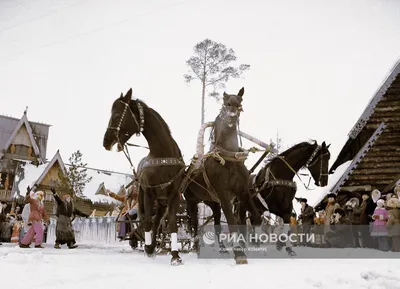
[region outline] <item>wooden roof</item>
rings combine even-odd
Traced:
[[[349,134],[349,138],[331,168],[330,173],[334,172],[338,166],[352,159],[351,164],[330,192],[337,194],[346,187],[359,187],[361,191],[363,187],[370,186],[370,190],[377,189],[384,193],[393,188],[393,184],[400,179],[400,72],[400,60],[396,64],[378,91],[377,91],[358,121],[353,127]],[[326,202],[325,198],[320,202]]]

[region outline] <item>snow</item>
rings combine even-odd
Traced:
[[[108,189],[117,194],[120,189],[122,185],[127,186],[132,180],[132,178],[128,176],[120,174],[112,173],[109,175],[104,173],[100,171],[91,170],[87,170],[88,177],[92,177],[92,180],[86,185],[84,190],[83,195],[93,201],[103,201],[114,202],[114,199],[106,196],[100,195],[95,195],[96,192],[100,184],[103,182],[106,189]]]
[[[34,165],[26,163],[23,168],[24,168],[24,177],[18,185],[18,187],[19,191],[22,196],[25,196],[26,192],[26,189],[29,185],[31,188],[33,184],[38,180],[42,173],[46,168],[48,164],[44,164],[40,165],[37,167]]]
[[[352,161],[347,161],[340,166],[336,169],[334,174],[329,175],[328,181],[328,185],[324,187],[318,187],[314,185],[314,181],[311,177],[309,188],[311,190],[307,190],[304,186],[305,184],[307,187],[309,180],[310,176],[304,176],[300,175],[301,181],[296,176],[294,180],[297,184],[297,190],[296,197],[302,197],[307,199],[310,206],[314,206],[318,204],[330,191],[336,184],[345,172],[350,165]],[[299,215],[301,207],[299,203],[294,200],[294,208]],[[310,175],[307,169],[308,174]]]
[[[53,249],[53,244],[46,244],[44,249],[22,249],[13,244],[3,244],[0,248],[0,268],[2,279],[3,284],[14,289],[24,288],[37,289],[56,288],[60,289],[81,288],[144,288],[148,289],[187,288],[197,289],[252,288],[277,288],[281,289],[326,288],[342,289],[351,288],[360,288],[376,289],[381,288],[400,289],[400,272],[399,259],[268,259],[249,259],[249,265],[235,266],[233,259],[198,259],[196,254],[181,254],[184,266],[175,267],[169,266],[170,256],[158,256],[154,259],[147,258],[143,253],[132,251],[126,242],[109,245],[99,245],[79,244],[79,249],[69,250],[64,246],[61,250]]]

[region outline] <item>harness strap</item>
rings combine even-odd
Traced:
[[[269,208],[267,204],[260,194],[261,193],[257,193],[257,195],[256,195],[259,200],[266,210],[269,211]]]
[[[217,194],[208,177],[205,169],[204,168],[202,172],[204,180],[207,186],[208,190],[207,190],[212,200],[218,203],[220,203],[220,201]]]

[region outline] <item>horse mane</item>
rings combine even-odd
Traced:
[[[156,118],[161,124],[169,135],[170,135],[173,142],[177,147],[180,155],[182,156],[181,150],[172,136],[172,134],[169,126],[162,117],[157,111],[150,107],[144,102],[142,100],[136,99],[138,100],[133,100],[137,102],[142,106],[144,110],[146,110]]]
[[[270,160],[265,166],[266,167],[270,167],[275,160],[279,159],[278,156],[283,157],[284,157],[296,150],[307,147],[308,146],[316,144],[316,142],[314,141],[312,141],[307,142],[301,142],[289,148],[283,152],[279,154]]]

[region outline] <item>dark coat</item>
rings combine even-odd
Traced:
[[[376,205],[371,198],[368,198],[365,202],[364,199],[360,206],[361,211],[360,214],[360,224],[362,225],[366,225],[372,222],[372,216],[376,207]]]
[[[57,194],[54,194],[54,197],[58,205],[57,208],[56,216],[59,217],[60,215],[63,216],[70,218],[73,216],[71,215],[75,215],[83,217],[88,217],[90,216],[82,212],[75,208],[73,202],[67,203],[68,202],[62,200]]]
[[[330,226],[331,231],[327,232],[327,240],[331,246],[331,247],[340,248],[349,248],[353,246],[353,241],[352,222],[345,216],[346,217],[341,217],[341,218],[338,223]]]
[[[312,207],[307,204],[306,205],[304,209],[302,207],[301,211],[301,215],[299,217],[301,218],[303,226],[304,225],[312,225],[314,224],[314,220],[315,214],[313,207]]]

